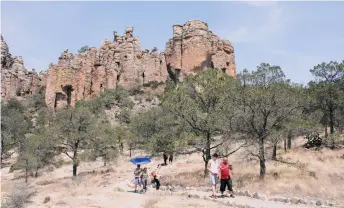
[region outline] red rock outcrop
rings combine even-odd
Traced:
[[[48,106],[57,108],[69,105],[74,105],[76,101],[94,96],[106,88],[115,88],[119,85],[126,87],[133,87],[138,85],[142,85],[147,82],[154,81],[160,82],[165,81],[167,74],[165,60],[163,54],[154,50],[150,52],[147,50],[141,51],[139,39],[133,36],[133,27],[128,27],[125,31],[125,35],[121,36],[114,32],[114,41],[104,40],[101,45],[100,49],[94,48],[89,48],[87,52],[76,54],[68,53],[68,50],[64,51],[61,55],[57,64],[51,64],[49,68],[47,79],[46,94],[45,98]]]
[[[2,100],[6,102],[13,97],[19,98],[19,99],[35,93],[36,93],[38,88],[40,84],[40,78],[35,71],[28,71],[24,66],[23,60],[21,56],[16,57],[12,57],[10,53],[9,54],[9,49],[1,34],[1,96]]]
[[[171,65],[171,67],[179,71],[179,77],[182,78],[191,73],[197,72],[206,68],[217,68],[222,70],[231,76],[236,77],[236,69],[234,52],[234,48],[228,40],[222,40],[210,31],[209,31],[207,23],[197,20],[187,21],[183,26],[179,25],[173,25],[173,37],[167,43],[165,53],[166,63]]]
[[[140,86],[151,81],[165,82],[169,75],[173,75],[167,69],[167,65],[171,66],[174,72],[178,72],[177,77],[178,79],[188,74],[193,73],[208,68],[219,68],[235,78],[236,73],[233,47],[229,41],[221,40],[210,31],[207,24],[198,20],[193,21],[189,21],[182,26],[178,25],[173,25],[173,38],[168,41],[165,52],[160,54],[155,48],[150,52],[147,50],[142,51],[140,47],[140,42],[139,38],[133,36],[133,27],[126,28],[124,35],[121,36],[114,32],[114,40],[104,40],[99,49],[93,47],[88,49],[88,51],[78,54],[69,53],[67,50],[62,53],[57,64],[51,64],[46,79],[46,93],[45,98],[48,106],[57,108],[69,105],[74,105],[76,101],[94,96],[106,88],[115,88],[119,85],[129,88],[130,87]]]

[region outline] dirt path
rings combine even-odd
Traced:
[[[169,191],[162,191],[158,192],[149,185],[147,194],[139,194],[133,193],[133,188],[128,186],[133,177],[133,172],[135,165],[129,163],[129,157],[124,156],[115,164],[110,167],[103,167],[101,161],[84,163],[79,167],[79,175],[74,181],[71,177],[71,165],[65,165],[49,173],[45,172],[37,178],[29,178],[30,185],[36,189],[37,193],[32,199],[32,203],[29,204],[28,208],[69,208],[84,208],[88,207],[109,208],[169,208],[180,207],[193,208],[197,207],[212,208],[232,207],[259,208],[265,207],[270,208],[295,207],[323,207],[323,206],[295,204],[263,200],[238,195],[234,198],[220,198],[213,200],[210,198],[211,192],[199,191],[192,190],[186,191],[178,191],[170,193]],[[183,158],[176,158],[176,162],[172,165],[165,166],[160,169],[163,176],[173,176],[186,171],[191,172],[202,164],[194,163],[200,158],[196,155]],[[24,180],[15,178],[23,173],[17,172],[9,173],[9,168],[3,168],[1,172],[2,192],[8,192],[13,184]],[[161,162],[161,158],[153,158],[151,163],[144,166],[149,168],[149,173]],[[201,183],[197,180],[192,186],[199,186]],[[43,203],[46,197],[50,197],[49,203]],[[162,185],[166,185],[165,181],[162,181]],[[208,178],[205,179],[207,185]]]

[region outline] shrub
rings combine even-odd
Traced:
[[[83,53],[87,51],[89,47],[86,45],[82,47],[78,50],[78,53]]]
[[[150,88],[155,89],[159,86],[164,84],[164,82],[152,81],[146,83],[145,84],[144,82],[143,87],[152,87]]]
[[[32,191],[27,185],[21,184],[15,184],[10,194],[7,195],[1,207],[12,208],[22,208],[26,206],[24,205],[30,202],[30,198],[35,194],[35,191]]]

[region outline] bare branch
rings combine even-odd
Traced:
[[[274,160],[274,161],[289,165],[289,166],[294,167],[298,169],[303,169],[303,167],[299,165],[297,164],[299,163],[296,163],[284,161],[280,159],[278,159]]]
[[[229,153],[221,157],[227,157],[232,154],[233,154],[243,147],[244,145],[245,144],[241,145],[236,149]]]

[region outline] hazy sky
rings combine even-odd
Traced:
[[[134,35],[140,37],[142,49],[151,49],[156,46],[162,52],[168,39],[172,37],[172,24],[184,24],[187,20],[199,19],[208,23],[209,29],[222,38],[230,40],[234,46],[238,72],[245,68],[252,70],[262,62],[268,62],[275,65],[280,65],[287,75],[293,82],[307,83],[312,77],[309,71],[313,66],[324,61],[340,61],[344,59],[344,29],[343,25],[344,15],[344,2],[1,2],[1,32],[9,47],[11,54],[23,56],[26,68],[35,68],[38,72],[42,69],[47,69],[50,62],[57,62],[60,53],[67,48],[74,53],[84,45],[99,47],[103,38],[112,39],[112,32],[115,30],[122,34],[127,26],[134,26]]]

